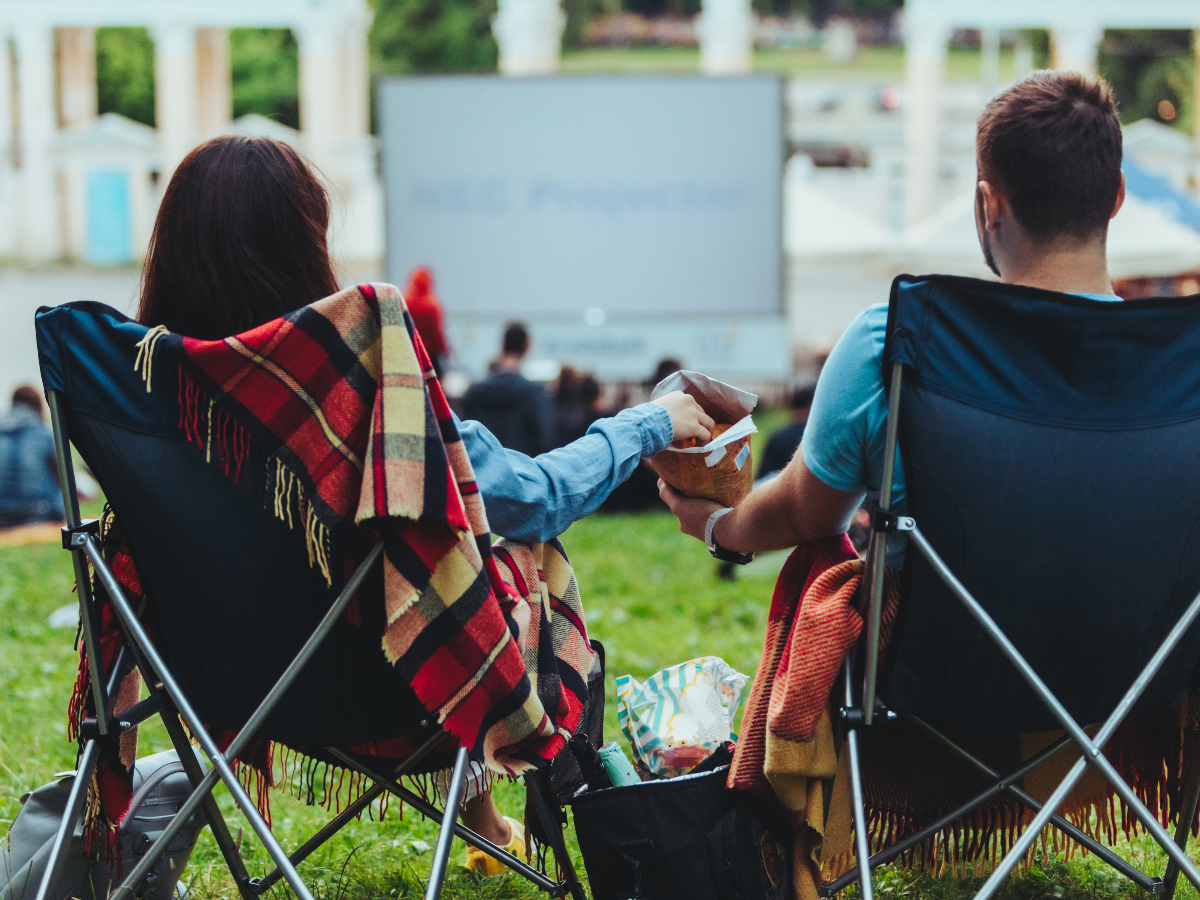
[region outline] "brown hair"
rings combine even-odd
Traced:
[[[299,154],[287,144],[265,137],[225,136],[208,141],[191,151],[174,172],[160,205],[142,275],[138,321],[147,326],[163,325],[175,332],[194,338],[216,339],[244,331],[338,291],[326,243],[330,207],[325,190]]]
[[[14,407],[18,405],[24,405],[37,411],[40,416],[42,412],[42,398],[40,393],[35,387],[28,385],[22,385],[15,390],[12,396],[12,404]]]
[[[1005,192],[1021,225],[1035,237],[1046,238],[1067,234],[1084,239],[1107,225],[1117,198],[1121,179],[1122,136],[1112,92],[1105,81],[1075,72],[1036,71],[994,97],[980,115],[977,126],[977,159],[980,179],[988,181]]]

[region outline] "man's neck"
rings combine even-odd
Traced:
[[[1113,294],[1114,290],[1107,271],[1105,241],[1100,241],[1098,248],[1094,242],[1061,245],[1042,252],[1030,252],[1006,261],[1001,270],[1001,283],[1027,286],[1064,293],[1091,294]]]
[[[522,361],[522,357],[516,355],[504,353],[497,360],[495,364],[495,368],[500,371],[519,373]]]

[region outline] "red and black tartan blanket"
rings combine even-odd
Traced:
[[[218,341],[194,340],[155,327],[140,342],[137,362],[149,392],[170,378],[154,378],[162,366],[178,367],[180,429],[236,484],[263,477],[274,486],[275,514],[304,533],[311,563],[333,588],[348,578],[376,537],[382,535],[386,624],[380,647],[442,726],[494,772],[515,775],[553,759],[580,721],[592,657],[572,572],[558,541],[543,545],[506,544],[497,561],[473,470],[430,362],[398,290],[390,285],[359,285],[244,333]],[[142,597],[133,560],[115,528],[106,542],[115,573],[134,598]],[[111,825],[124,813],[119,789],[95,811]],[[244,762],[269,773],[270,748],[260,745]],[[86,679],[81,676],[73,720],[89,705]],[[434,619],[459,623],[453,631],[427,628]],[[391,756],[398,749],[373,746],[363,752]],[[358,625],[357,607],[352,601],[346,615]],[[117,770],[133,764],[122,752]]]

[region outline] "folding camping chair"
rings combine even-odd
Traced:
[[[302,535],[283,527],[251,492],[235,487],[179,434],[166,392],[149,393],[134,367],[136,341],[145,329],[102,304],[82,303],[38,311],[39,357],[51,414],[67,517],[62,547],[72,551],[91,689],[96,700],[96,717],[84,721],[78,770],[36,900],[52,900],[66,842],[78,823],[103,743],[157,714],[161,718],[195,790],[109,900],[123,900],[142,881],[181,827],[199,810],[206,821],[244,900],[260,896],[283,878],[301,900],[313,898],[295,867],[387,790],[440,825],[425,897],[439,896],[454,835],[488,853],[553,897],[586,898],[557,824],[545,772],[526,776],[527,795],[563,877],[555,881],[458,823],[457,814],[466,783],[468,751],[456,749],[444,811],[401,784],[401,777],[440,769],[431,753],[448,739],[385,659],[378,645],[341,615],[360,586],[382,585],[378,541],[332,603],[323,579],[309,567]],[[374,785],[293,853],[285,854],[230,766],[253,739],[273,739],[365,775]],[[156,639],[152,642],[102,553],[96,520],[80,520],[70,445],[74,444],[97,478],[129,541],[147,595],[154,597]],[[211,793],[219,780],[229,790],[277,867],[263,877],[251,878]],[[124,632],[125,644],[107,674],[97,665],[100,605],[90,588],[89,561]],[[393,770],[380,772],[377,762],[345,753],[344,746],[408,736],[417,748]],[[150,696],[115,719],[112,709],[113,692],[130,665],[139,669]],[[222,754],[203,723],[237,730],[237,736]],[[207,774],[191,750],[180,717],[212,764]],[[271,615],[285,599],[288,616]]]
[[[1188,695],[1200,653],[1196,622],[1200,606],[1200,469],[1194,462],[1200,427],[1200,297],[1108,302],[969,279],[901,276],[892,285],[883,368],[888,395],[885,465],[862,593],[867,625],[853,662],[844,663],[843,727],[850,764],[857,868],[820,888],[829,897],[860,878],[864,900],[872,900],[871,872],[1002,795],[1037,814],[976,895],[989,899],[1046,826],[1053,826],[1151,893],[1172,897],[1179,872],[1200,888],[1200,874],[1184,853],[1200,790],[1200,759],[1172,804],[1178,818],[1174,840],[1100,751],[1132,710],[1170,709]],[[983,791],[926,828],[870,856],[860,751],[873,720],[902,715],[990,782]],[[1090,765],[1098,771],[1170,858],[1164,877],[1145,875],[1055,813]],[[1062,729],[1064,737],[1004,776],[942,733],[954,729],[1013,733]],[[900,608],[884,658],[880,646],[884,567],[888,544],[908,540]],[[1021,789],[1021,778],[1048,758],[1073,744],[1082,755],[1043,804]],[[889,512],[897,443],[908,489],[908,515]],[[1165,529],[1166,511],[1177,510],[1185,525]],[[1103,722],[1093,738],[1080,725]]]

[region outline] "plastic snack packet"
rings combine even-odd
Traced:
[[[751,415],[758,397],[696,372],[684,370],[672,374],[659,383],[651,394],[653,399],[675,390],[682,390],[695,398],[716,423],[710,442],[697,447],[694,440],[676,443],[651,458],[651,464],[665,481],[684,495],[714,500],[728,506],[734,506],[751,491],[754,476],[750,462],[750,435],[757,431]]]
[[[640,684],[627,674],[616,680],[618,723],[633,750],[636,765],[653,777],[668,778],[686,773],[710,756],[724,741],[736,739],[732,726],[747,676],[737,672],[720,658],[709,656],[688,661],[662,670]]]

